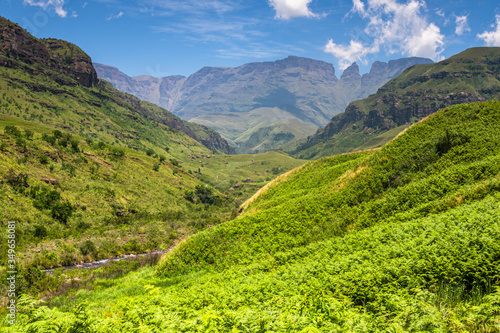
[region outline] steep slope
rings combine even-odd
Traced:
[[[36,327],[41,330],[57,323],[63,331],[86,326],[97,332],[120,332],[132,326],[151,331],[286,332],[494,332],[499,330],[500,226],[500,195],[500,101],[448,107],[434,114],[379,150],[362,153],[346,154],[311,162],[281,178],[249,203],[243,215],[236,219],[209,229],[190,238],[164,257],[155,276],[150,268],[116,281],[110,288],[78,293],[78,300],[90,302],[88,308],[27,308],[19,314],[21,325],[8,328],[12,333]]]
[[[180,131],[205,145],[210,149],[227,153],[232,151],[225,140],[214,131],[203,126],[186,122],[166,111],[150,103],[141,101],[135,97],[123,94],[104,82],[99,82],[90,57],[75,45],[61,40],[49,39],[38,40],[16,24],[0,17],[0,67],[3,81],[13,89],[19,88],[25,90],[27,101],[19,101],[20,105],[29,104],[38,99],[34,95],[59,94],[60,98],[79,99],[80,105],[87,104],[91,107],[98,109],[109,102],[115,105],[120,109],[126,109],[126,112],[115,112],[114,106],[106,108],[108,112],[107,117],[121,118],[120,122],[129,117],[128,122],[131,129],[135,127],[136,133],[144,138],[148,137],[147,133],[139,131],[140,124],[134,124],[134,114],[139,114],[144,117]],[[51,107],[71,110],[63,102]],[[44,104],[42,99],[39,104]]]
[[[346,108],[345,112],[333,117],[329,124],[314,135],[308,138],[307,142],[297,149],[293,154],[307,158],[316,158],[344,152],[380,146],[395,136],[402,130],[414,122],[425,117],[441,108],[451,105],[479,101],[496,99],[500,98],[500,48],[472,48],[436,64],[420,65],[411,67],[379,89],[377,93],[362,100],[354,101]]]
[[[114,67],[102,65],[96,65],[99,77],[109,80],[115,87],[167,108],[182,118],[205,125],[216,130],[239,147],[238,152],[261,152],[273,148],[282,148],[288,143],[275,140],[274,135],[289,137],[292,142],[314,133],[317,127],[323,126],[336,114],[342,111],[353,99],[366,96],[409,65],[431,62],[427,59],[419,58],[402,59],[385,63],[377,62],[369,73],[361,76],[356,64],[347,69],[339,81],[335,74],[335,70],[331,64],[311,59],[291,56],[274,62],[251,63],[234,68],[205,67],[187,78],[179,76],[171,76],[160,79],[148,77],[129,78]],[[269,110],[279,109],[286,119],[293,119],[294,131],[286,131],[279,118],[269,123],[270,116],[260,113],[253,112],[265,108]],[[260,124],[265,122],[267,128],[265,136]],[[253,139],[260,139],[246,142],[252,133],[256,134]]]

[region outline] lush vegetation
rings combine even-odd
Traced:
[[[100,332],[127,331],[178,332],[209,331],[232,332],[323,332],[496,332],[500,330],[500,227],[499,223],[500,155],[500,101],[451,107],[437,113],[377,151],[342,155],[312,162],[281,177],[245,204],[245,212],[237,219],[221,224],[190,237],[165,256],[156,268],[146,268],[107,283],[93,291],[79,291],[72,302],[67,298],[54,298],[49,309],[26,297],[21,300],[20,325],[7,330],[41,332],[53,327],[54,331],[75,331],[79,329]]]

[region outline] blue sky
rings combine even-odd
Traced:
[[[437,61],[474,46],[500,46],[500,3],[491,0],[461,1],[411,0],[244,0],[146,0],[128,1],[104,0],[0,0],[0,15],[17,23],[39,38],[54,37],[75,43],[91,56],[93,61],[115,66],[130,76],[145,74],[161,77],[174,74],[190,75],[204,66],[237,66],[249,62],[278,60],[293,54],[334,63],[338,77],[346,66],[355,61],[360,65],[362,73],[367,71],[374,60],[384,61],[409,56],[427,57]]]

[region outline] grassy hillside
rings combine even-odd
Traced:
[[[478,101],[496,100],[500,99],[500,68],[498,64],[500,60],[500,47],[482,47],[469,49],[440,62],[435,64],[423,64],[410,67],[384,85],[374,94],[364,99],[350,103],[345,112],[333,117],[329,124],[312,136],[292,153],[303,158],[318,158],[351,151],[381,146],[397,135],[402,130],[419,120],[447,106]]]
[[[6,331],[42,331],[50,325],[58,325],[62,331],[79,327],[98,332],[108,332],[130,330],[160,332],[199,331],[242,332],[349,332],[496,332],[500,330],[500,252],[499,197],[500,181],[500,101],[449,107],[431,116],[378,151],[342,155],[311,162],[279,179],[249,202],[243,216],[190,237],[165,256],[154,272],[150,267],[109,283],[104,282],[94,291],[80,291],[72,303],[66,299],[52,300],[56,308],[49,309],[26,299],[18,316],[21,324]],[[88,304],[75,306],[85,299]]]

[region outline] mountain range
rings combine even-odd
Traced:
[[[129,77],[116,68],[100,64],[95,64],[98,76],[112,83],[115,88],[156,104],[169,110],[178,116],[191,122],[202,124],[216,130],[236,146],[239,153],[255,153],[273,149],[294,147],[298,139],[304,139],[315,132],[318,127],[325,126],[333,116],[343,111],[350,101],[368,96],[390,79],[401,73],[404,69],[415,64],[432,63],[429,59],[412,57],[385,62],[375,62],[369,73],[360,76],[358,64],[354,63],[344,71],[340,79],[336,75],[333,65],[325,62],[301,57],[290,56],[284,59],[271,62],[255,62],[233,68],[205,67],[188,77],[176,75],[159,78],[148,76]]]
[[[491,100],[500,98],[500,47],[479,47],[469,49],[440,62],[433,64],[423,64],[410,67],[398,76],[386,83],[374,94],[364,99],[351,102],[344,112],[337,115],[323,128],[319,130],[294,151],[294,155],[306,158],[318,158],[351,151],[379,147],[397,135],[407,127],[442,108],[457,104]]]

